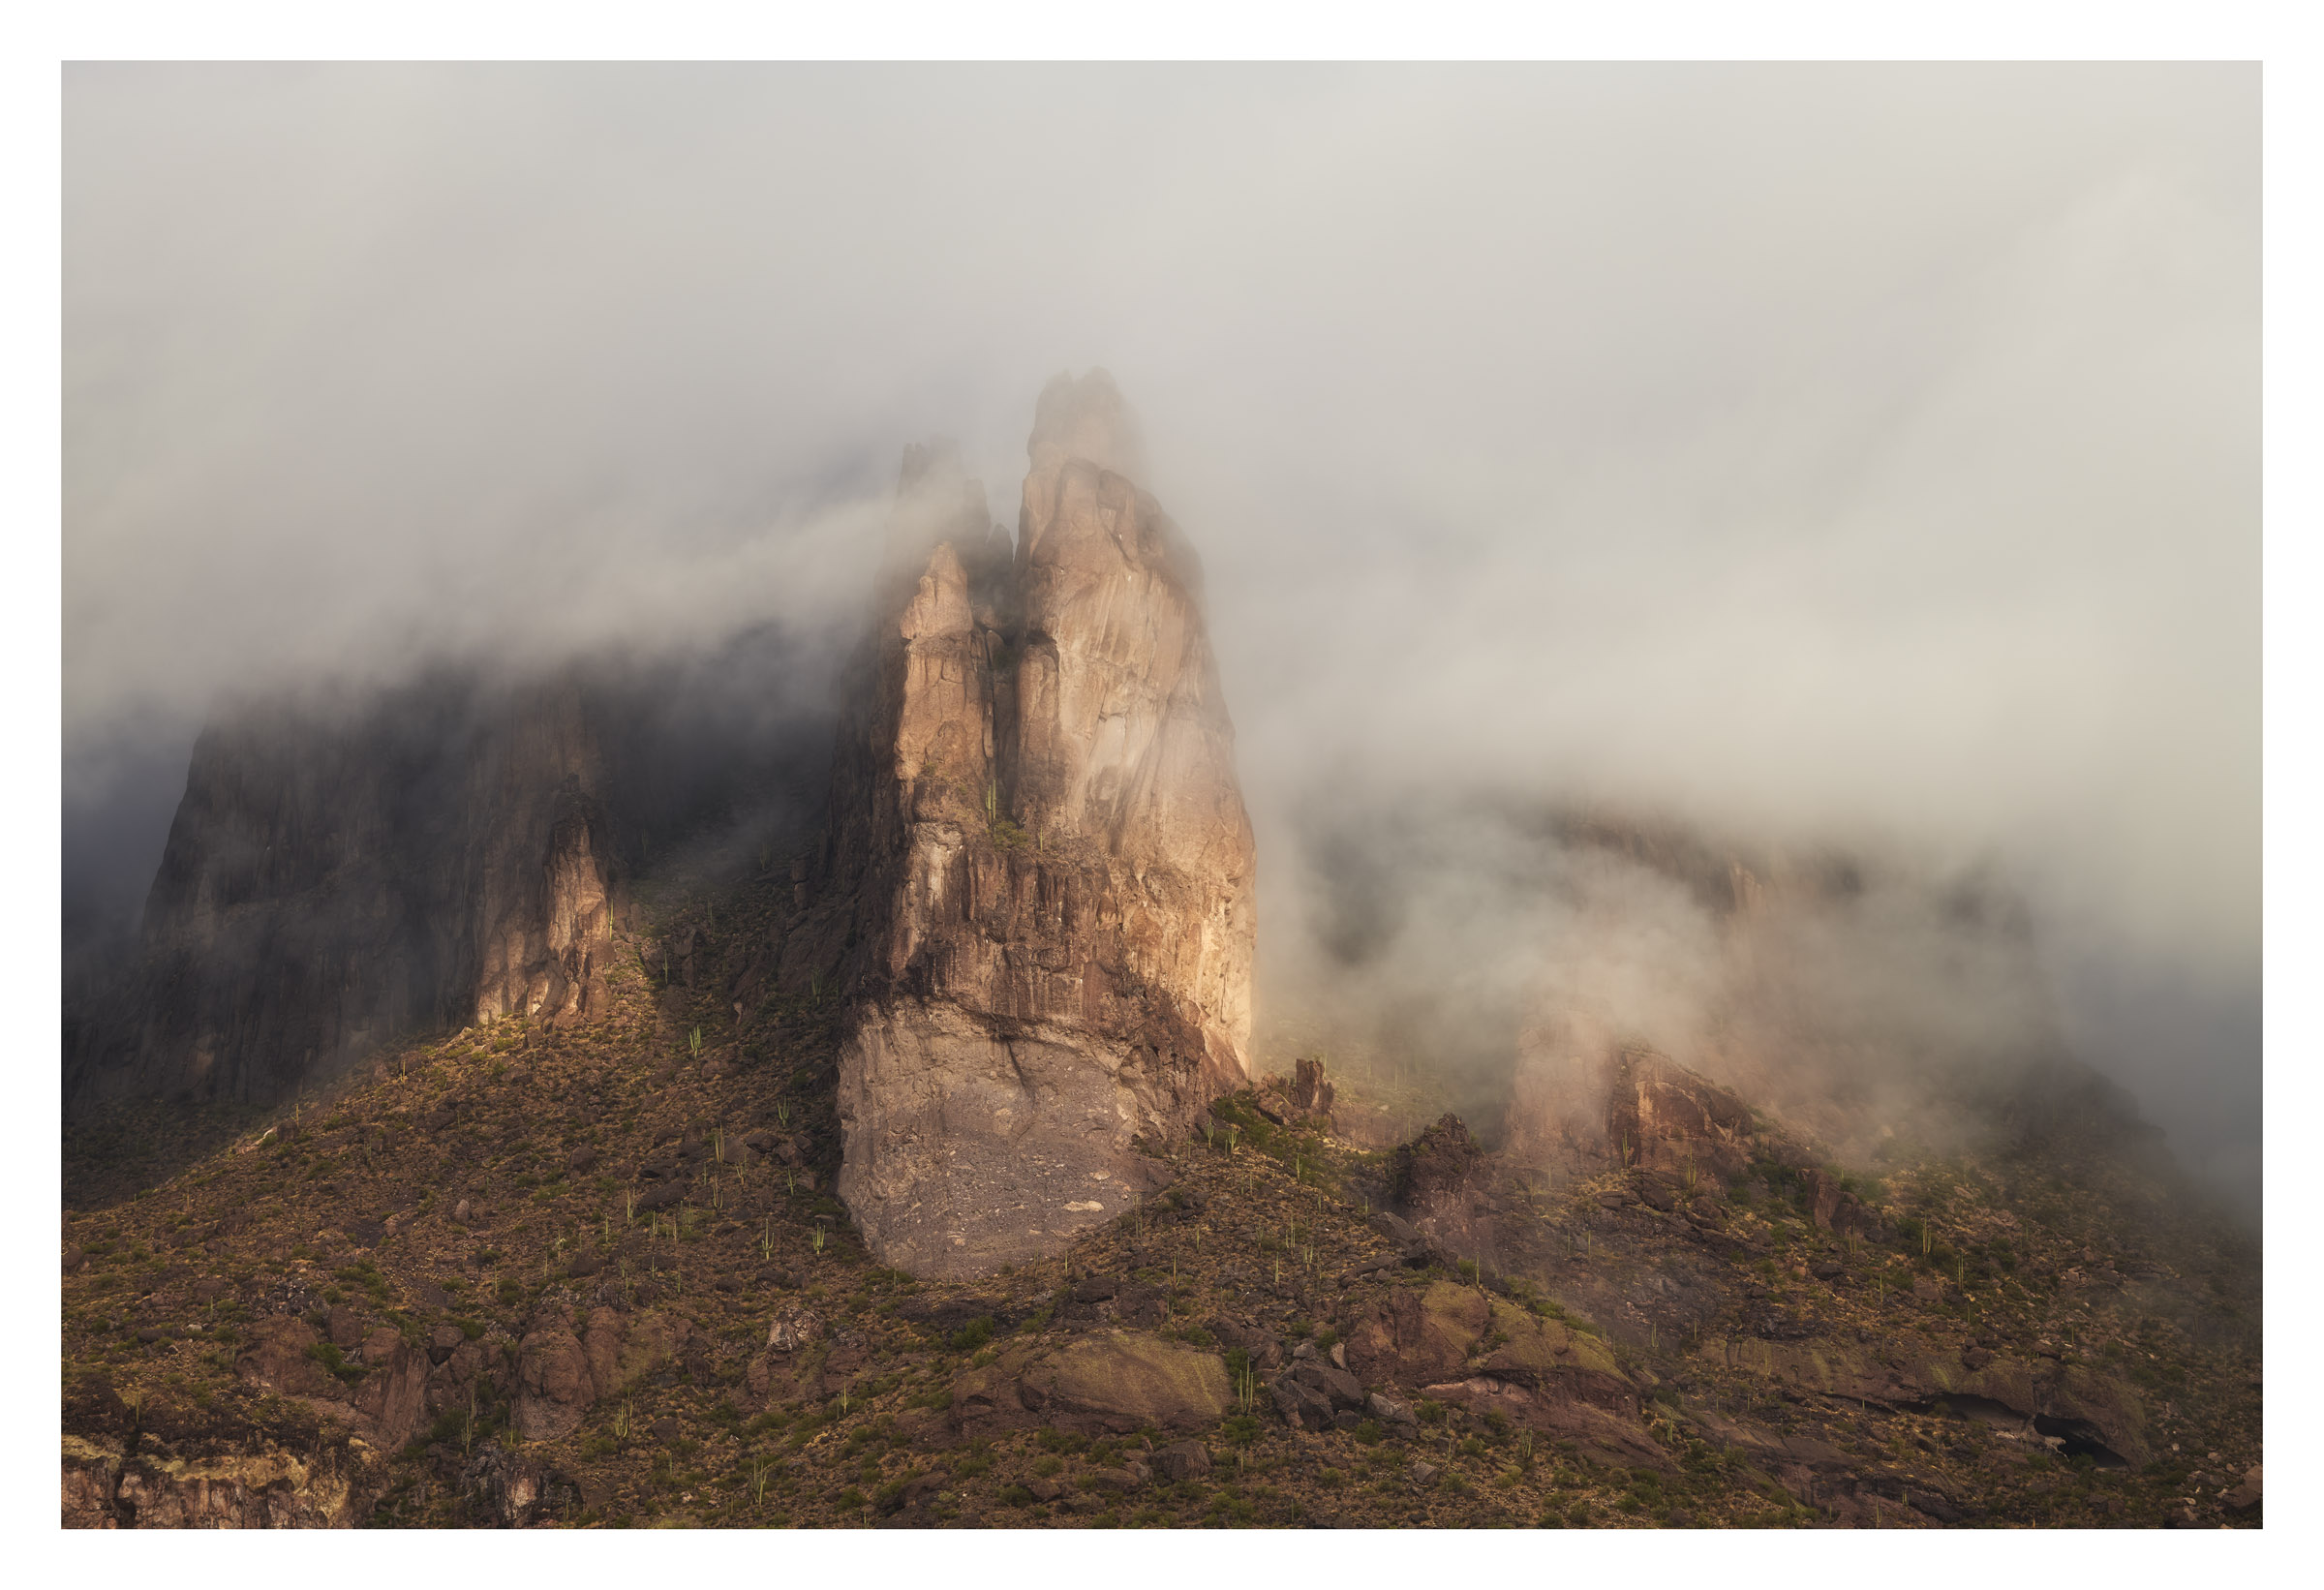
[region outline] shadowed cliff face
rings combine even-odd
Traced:
[[[1233,738],[1201,612],[1199,563],[1177,529],[1116,467],[1136,460],[1118,396],[1104,374],[1051,383],[1037,412],[1017,547],[985,518],[982,493],[943,451],[907,452],[873,637],[858,664],[839,752],[817,905],[785,949],[785,976],[797,983],[839,967],[856,996],[840,1082],[847,1151],[839,1185],[876,1255],[921,1274],[974,1273],[1062,1248],[1070,1234],[1116,1214],[1148,1184],[1134,1139],[1182,1137],[1213,1095],[1247,1079],[1253,923],[1253,841],[1233,771]]]
[[[472,681],[440,677],[364,703],[277,703],[252,707],[214,726],[199,740],[146,911],[134,1028],[72,1081],[80,1099],[164,1092],[240,1102],[269,1102],[400,1034],[519,1011],[552,1020],[581,1020],[599,1002],[616,872],[595,726],[575,686],[545,686],[495,697]]]
[[[333,1075],[384,1042],[511,1014],[565,1025],[598,1016],[627,880],[689,834],[749,832],[755,842],[797,841],[828,719],[749,700],[751,683],[781,664],[783,645],[759,634],[689,663],[600,658],[527,684],[447,669],[392,689],[340,688],[246,704],[215,720],[197,745],[134,959],[68,994],[65,1091],[69,1112],[112,1100],[158,1097],[268,1105]],[[745,682],[722,698],[718,682]]]

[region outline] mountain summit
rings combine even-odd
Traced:
[[[855,671],[838,749],[820,880],[829,897],[820,932],[797,934],[784,959],[837,957],[851,997],[838,1083],[845,1147],[838,1187],[876,1257],[918,1274],[963,1276],[1062,1250],[1071,1235],[1117,1215],[1157,1183],[1154,1162],[1132,1145],[1183,1138],[1215,1096],[1247,1083],[1254,922],[1252,832],[1233,771],[1233,736],[1202,614],[1200,563],[1181,532],[1123,470],[1138,458],[1128,416],[1111,377],[1054,380],[1039,399],[1016,544],[984,517],[982,492],[941,444],[906,450],[872,634]]]

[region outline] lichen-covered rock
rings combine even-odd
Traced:
[[[1135,1140],[1185,1136],[1213,1096],[1247,1082],[1253,924],[1253,839],[1233,771],[1233,738],[1200,608],[1200,566],[1180,532],[1134,482],[1135,450],[1112,382],[1099,372],[1043,392],[1014,551],[949,452],[907,450],[872,641],[855,669],[833,775],[831,825],[807,892],[818,898],[781,951],[786,982],[841,976],[851,994],[838,1087],[845,1151],[838,1185],[875,1258],[924,1276],[962,1277],[1062,1251],[1072,1235],[1127,1209],[1159,1179]]]
[[[1397,1386],[1415,1390],[1482,1377],[1492,1384],[1493,1406],[1556,1408],[1582,1404],[1634,1423],[1639,1397],[1604,1340],[1471,1288],[1440,1280],[1423,1289],[1400,1289],[1350,1328],[1345,1344],[1349,1369],[1366,1386]],[[1539,1428],[1551,1415],[1537,1411],[1526,1416]],[[1539,1395],[1516,1396],[1511,1388]]]
[[[1424,1290],[1397,1289],[1383,1304],[1349,1328],[1345,1342],[1350,1368],[1364,1384],[1415,1387],[1451,1377],[1468,1361],[1471,1347],[1484,1335],[1490,1312],[1484,1296],[1474,1289],[1438,1281]]]
[[[954,1381],[951,1423],[967,1432],[1038,1423],[1092,1433],[1125,1433],[1146,1427],[1182,1431],[1207,1428],[1228,1413],[1233,1397],[1222,1358],[1140,1331],[1106,1330],[1080,1335],[1055,1348],[1014,1345],[991,1364],[966,1371]]]
[[[349,1528],[360,1522],[361,1498],[378,1483],[378,1461],[351,1448],[332,1448],[301,1455],[264,1445],[255,1452],[192,1458],[125,1454],[119,1442],[90,1439],[68,1433],[62,1437],[62,1526],[66,1528]]]
[[[1632,1416],[1620,1415],[1598,1405],[1495,1376],[1481,1374],[1422,1388],[1427,1395],[1485,1418],[1499,1412],[1514,1423],[1575,1444],[1576,1455],[1601,1466],[1621,1469],[1646,1467],[1668,1471],[1675,1467],[1670,1456]]]

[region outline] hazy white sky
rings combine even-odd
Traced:
[[[2090,988],[2169,984],[2229,1011],[2256,1007],[2259,930],[2258,71],[2250,68],[909,69],[72,68],[65,95],[65,690],[68,806],[120,811],[119,782],[174,754],[216,689],[352,667],[391,671],[446,645],[549,652],[607,635],[710,630],[767,614],[851,621],[900,445],[933,430],[959,437],[1010,522],[1033,393],[1055,370],[1106,364],[1142,413],[1159,495],[1207,558],[1215,632],[1263,850],[1302,798],[1334,780],[1579,789],[1786,833],[1867,837],[2012,867]],[[2256,1104],[2257,1042],[2202,1059]],[[2184,1044],[2156,1063],[2148,1097],[2197,1075]]]

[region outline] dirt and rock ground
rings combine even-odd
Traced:
[[[1473,1152],[1454,1169],[1475,1247],[1405,1224],[1393,1156],[1359,1148],[1269,1089],[1223,1101],[1204,1136],[1159,1147],[1170,1187],[1054,1260],[963,1285],[925,1285],[870,1262],[828,1186],[841,1150],[832,1104],[839,1003],[824,991],[731,1000],[790,891],[772,873],[740,887],[648,898],[603,1021],[557,1031],[511,1021],[397,1047],[329,1088],[271,1114],[120,1112],[68,1138],[62,1328],[63,1503],[67,1524],[1008,1526],[1867,1527],[2244,1525],[2262,1517],[2257,1253],[2168,1183],[2096,1160],[1894,1152],[1847,1177],[1860,1218],[1830,1223],[1831,1181],[1773,1159],[1709,1186],[1625,1169],[1565,1175]]]

